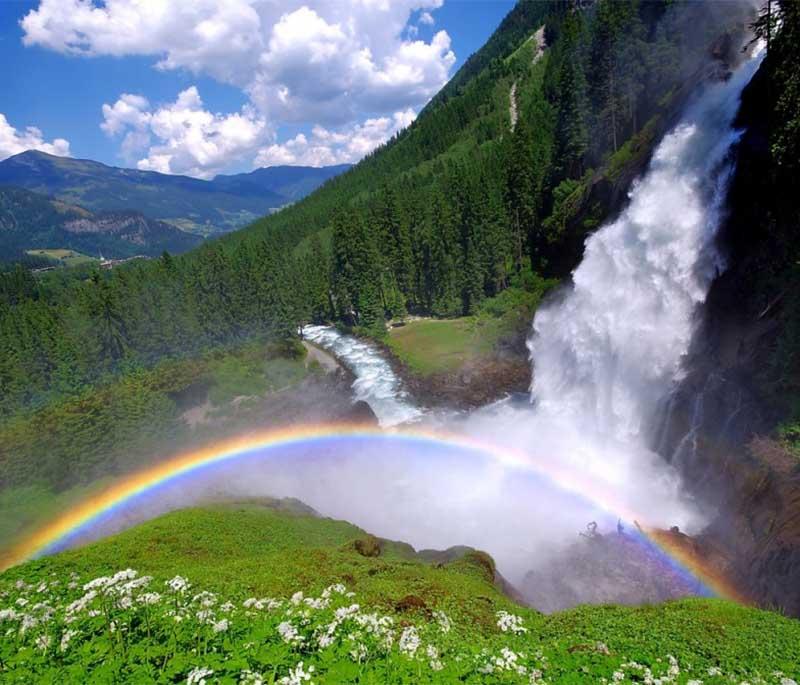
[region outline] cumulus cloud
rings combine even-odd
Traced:
[[[270,132],[265,119],[257,114],[251,106],[246,106],[239,112],[223,115],[206,110],[197,88],[192,86],[179,94],[175,102],[152,107],[146,98],[133,94],[124,94],[112,105],[104,104],[102,109],[104,120],[100,127],[110,136],[123,136],[123,153],[132,158],[144,153],[136,162],[138,169],[158,171],[162,173],[183,174],[209,179],[234,162],[251,157],[255,150],[267,140]]]
[[[429,11],[443,4],[441,0],[288,0],[280,3],[249,0],[164,0],[158,4],[129,0],[108,0],[100,6],[89,0],[43,0],[20,21],[26,45],[37,45],[68,54],[87,55],[152,55],[161,69],[188,69],[243,88],[261,114],[273,120],[315,121],[325,125],[342,125],[367,115],[385,115],[409,107],[420,107],[445,83],[455,60],[447,33],[440,30],[429,43],[402,37],[412,12],[422,11],[421,21],[428,22]]]
[[[274,143],[259,149],[254,166],[291,165],[325,166],[327,165],[356,162],[397,133],[412,123],[416,115],[411,108],[396,112],[391,116],[368,119],[362,123],[336,130],[331,130],[315,125],[309,137],[302,133],[281,144]]]
[[[30,126],[23,131],[18,130],[9,123],[4,114],[0,113],[0,160],[25,151],[33,149],[59,156],[70,156],[70,145],[68,141],[62,138],[56,138],[49,142],[45,141],[42,131],[38,127]]]

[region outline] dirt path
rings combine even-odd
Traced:
[[[318,362],[327,373],[332,373],[338,370],[341,366],[334,356],[307,341],[301,341],[307,351],[306,366],[312,361]]]

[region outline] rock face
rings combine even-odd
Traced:
[[[771,379],[770,354],[776,336],[787,323],[781,312],[782,296],[780,288],[767,287],[756,277],[785,251],[765,226],[763,203],[759,201],[770,164],[766,123],[769,119],[767,87],[763,66],[744,93],[738,124],[746,128],[737,150],[737,165],[729,196],[728,218],[719,237],[728,261],[728,270],[713,284],[703,313],[704,318],[687,363],[687,374],[656,420],[659,427],[655,448],[681,471],[687,485],[700,501],[708,502],[718,512],[706,536],[727,551],[735,572],[761,605],[779,607],[789,615],[800,616],[800,461],[777,441],[767,437],[782,417],[781,392]]]

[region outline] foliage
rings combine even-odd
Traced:
[[[353,551],[352,540],[364,533],[345,523],[255,507],[182,511],[94,546],[14,569],[0,577],[0,618],[5,636],[0,645],[0,672],[6,682],[94,682],[283,683],[517,683],[642,682],[718,684],[743,681],[792,685],[799,676],[796,652],[800,624],[778,615],[714,600],[686,600],[655,607],[583,607],[548,617],[512,604],[495,589],[482,569],[463,558],[437,567],[398,554],[402,547],[386,545],[388,556],[364,557]],[[208,584],[189,573],[208,560],[223,567]],[[153,576],[131,570],[113,571],[132,558]]]
[[[218,407],[242,396],[258,397],[297,384],[306,374],[302,348],[268,345],[257,341],[231,350],[218,349],[191,359],[162,361],[151,370],[133,366],[120,377],[106,377],[102,383],[85,387],[81,393],[50,402],[35,410],[16,414],[0,425],[0,484],[6,487],[34,484],[59,490],[76,484],[89,482],[100,474],[110,474],[142,464],[155,453],[172,450],[207,436],[192,430],[183,417],[185,409],[201,404],[207,396]],[[19,512],[5,510],[0,503],[0,513],[11,519],[21,516]],[[240,423],[228,420],[228,430],[238,430]]]

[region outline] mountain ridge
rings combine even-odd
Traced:
[[[206,235],[228,232],[300,199],[332,177],[344,171],[349,165],[330,167],[266,167],[248,173],[217,176],[212,180],[111,166],[95,160],[56,156],[36,150],[28,150],[0,161],[0,185],[16,186],[95,211],[137,210],[150,218],[170,223],[188,232]]]
[[[25,250],[36,248],[66,248],[93,255],[102,254],[107,257],[120,258],[138,255],[156,256],[164,251],[183,252],[202,243],[202,237],[187,233],[170,224],[149,218],[136,210],[112,210],[96,212],[18,187],[0,185],[0,260],[11,260],[19,258]]]

